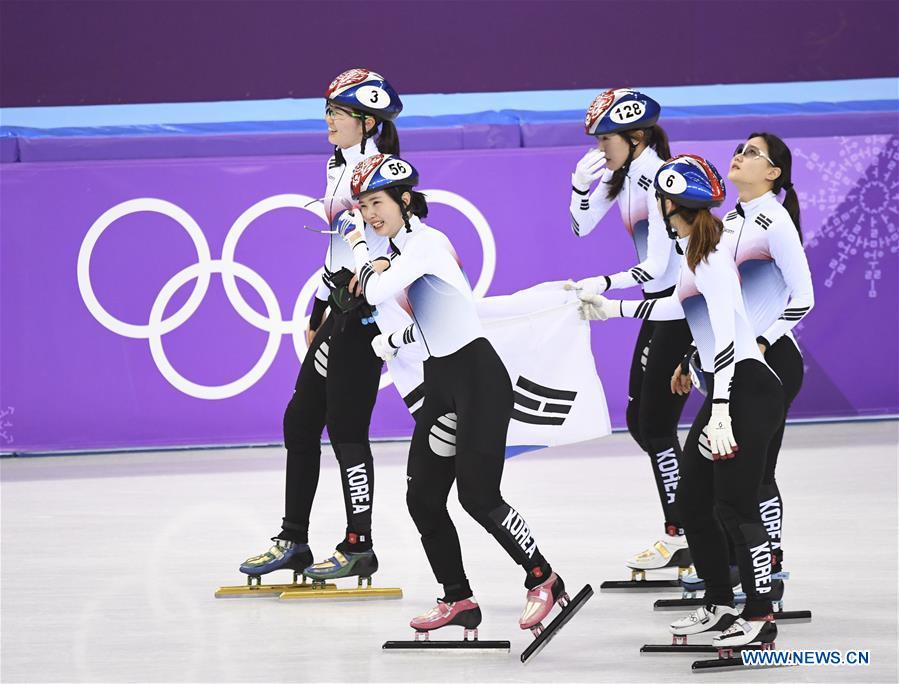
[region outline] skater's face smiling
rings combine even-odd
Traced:
[[[325,121],[328,128],[328,142],[342,149],[347,149],[361,143],[362,137],[362,115],[349,109],[328,102],[325,109]],[[370,129],[374,124],[374,118],[365,116],[365,123]]]
[[[378,236],[393,238],[405,224],[400,207],[394,199],[384,191],[378,191],[361,197],[359,201],[360,209],[365,222],[371,226]],[[408,205],[411,200],[410,193],[404,192],[401,199]]]

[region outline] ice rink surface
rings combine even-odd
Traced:
[[[503,496],[525,516],[547,558],[564,577],[572,594],[589,581],[598,593],[532,664],[521,666],[518,656],[532,638],[518,629],[517,619],[524,602],[523,575],[488,534],[467,517],[451,495],[451,511],[459,531],[468,574],[484,616],[481,639],[511,639],[512,653],[499,655],[385,653],[380,646],[386,640],[411,638],[408,619],[430,607],[441,592],[432,577],[405,503],[405,443],[376,443],[375,547],[381,564],[376,585],[403,587],[403,600],[324,602],[213,598],[218,585],[242,583],[239,562],[267,549],[283,514],[283,450],[243,449],[2,459],[2,533],[2,682],[399,681],[669,682],[691,680],[793,682],[897,682],[897,422],[789,426],[777,473],[785,510],[786,610],[812,609],[812,623],[779,625],[778,649],[867,649],[872,653],[869,667],[813,667],[691,674],[691,655],[640,656],[642,643],[668,643],[667,623],[679,613],[652,611],[655,598],[677,598],[677,593],[599,593],[602,580],[627,578],[623,560],[653,543],[661,531],[661,513],[648,464],[627,435],[521,455],[506,462]],[[318,560],[329,555],[344,529],[343,505],[334,455],[326,445],[309,541]],[[462,630],[447,628],[452,639]]]

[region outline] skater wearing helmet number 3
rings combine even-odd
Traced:
[[[404,107],[392,86],[379,74],[363,69],[351,69],[334,79],[325,93],[325,120],[334,154],[327,163],[327,189],[322,203],[331,226],[322,282],[315,297],[307,338],[309,347],[284,416],[284,435],[287,452],[285,512],[281,529],[273,539],[274,545],[266,552],[246,560],[239,568],[252,580],[281,568],[295,571],[319,583],[342,577],[370,578],[378,568],[371,535],[374,488],[373,462],[368,433],[383,363],[371,353],[370,342],[377,334],[374,311],[359,294],[352,254],[338,232],[350,205],[350,181],[355,164],[382,152],[399,153],[399,142],[393,122]],[[309,516],[319,480],[322,432],[326,426],[339,466],[346,512],[346,531],[333,556],[315,566],[308,541]],[[373,255],[380,257],[380,268],[386,264],[387,241],[366,225],[364,229]]]

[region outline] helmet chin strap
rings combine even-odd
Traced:
[[[401,191],[398,196],[394,195],[390,192],[392,198],[397,202],[400,208],[406,232],[411,232],[410,215],[407,207],[403,200]]]
[[[405,205],[402,201],[402,196],[400,199],[400,204],[401,212],[405,227],[406,232],[411,232],[411,228],[409,216],[407,209]]]
[[[667,210],[667,207],[664,196],[657,193],[657,197],[661,198],[661,211],[664,223],[670,239],[675,240],[679,237],[677,231],[671,224],[670,218],[676,215],[681,211],[681,207],[676,205],[676,208],[670,214]],[[679,254],[683,254],[679,244],[676,243],[676,250]]]
[[[365,124],[365,115],[361,119],[361,124],[363,129],[362,133],[362,137],[360,150],[360,154],[364,155],[366,145],[366,141],[368,137],[368,133]]]
[[[638,145],[639,144],[629,138],[625,138],[628,142],[629,149],[627,157],[624,163],[621,168],[625,176],[627,176],[629,169],[634,157],[634,153]]]
[[[377,128],[377,119],[370,132],[366,126],[366,119],[369,115],[362,111],[362,115],[360,119],[362,127],[362,138],[360,150],[360,154],[364,155],[367,139],[372,138]]]

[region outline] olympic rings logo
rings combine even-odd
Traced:
[[[91,225],[80,247],[77,263],[77,282],[82,299],[92,316],[105,328],[124,337],[148,340],[152,358],[163,377],[176,389],[189,396],[209,400],[226,399],[246,391],[262,378],[275,359],[284,335],[291,335],[298,359],[302,362],[307,350],[305,335],[309,317],[305,313],[320,284],[323,267],[314,272],[303,285],[294,304],[291,319],[282,318],[281,308],[272,288],[255,270],[235,261],[236,248],[241,237],[254,220],[275,209],[292,208],[310,212],[327,222],[321,202],[305,195],[288,193],[271,196],[252,205],[237,218],[226,235],[220,259],[213,259],[204,233],[193,217],[176,204],[157,198],[137,198],[120,203],[107,210]],[[96,244],[106,229],[121,218],[140,212],[153,212],[169,217],[186,230],[196,249],[197,262],[176,273],[161,288],[152,305],[146,324],[128,323],[113,316],[100,303],[93,289],[90,277],[91,257]],[[269,334],[261,356],[250,370],[240,378],[222,385],[204,385],[193,382],[173,367],[164,351],[162,338],[182,325],[196,312],[204,300],[212,274],[221,275],[228,300],[236,312],[249,324]],[[476,297],[483,297],[493,280],[496,263],[496,249],[493,234],[485,217],[470,201],[455,193],[443,190],[423,190],[430,203],[445,204],[459,211],[475,227],[483,252],[481,272],[473,288]],[[267,314],[260,314],[247,303],[236,286],[238,278],[250,285],[261,298]],[[175,293],[192,280],[196,281],[193,290],[181,308],[166,318],[163,314]],[[381,389],[392,383],[388,372],[380,380]]]

